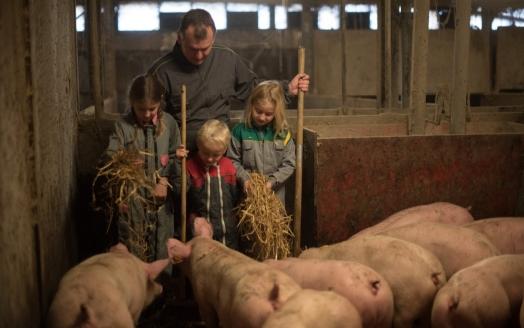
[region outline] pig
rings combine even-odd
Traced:
[[[448,277],[458,271],[479,261],[492,256],[500,255],[499,250],[483,235],[475,231],[459,226],[454,226],[445,224],[428,222],[422,222],[393,229],[382,232],[381,235],[385,235],[405,240],[416,244],[423,247],[434,254],[440,261]]]
[[[207,327],[260,327],[271,313],[280,306],[293,294],[302,288],[288,275],[263,263],[258,262],[213,240],[207,236],[199,235],[190,240],[187,244],[175,239],[169,239],[167,243],[169,256],[175,261],[182,261],[182,270],[191,282],[192,289],[202,318],[205,322]]]
[[[467,209],[451,203],[443,202],[436,202],[429,204],[416,206],[405,209],[395,213],[378,223],[372,226],[362,230],[353,235],[353,237],[369,234],[376,234],[390,229],[421,222],[433,222],[457,225],[465,224],[474,220],[473,217]]]
[[[362,236],[358,238],[353,238],[336,244],[304,250],[298,258],[309,258],[343,260],[355,261],[370,267],[382,275],[389,284],[393,293],[394,305],[393,327],[408,327],[429,324],[432,300],[437,291],[446,281],[444,270],[438,259],[431,253],[418,245],[399,239],[387,236]]]
[[[318,290],[331,290],[346,298],[355,306],[362,320],[363,327],[391,327],[393,312],[393,295],[388,283],[381,275],[371,268],[357,262],[332,260],[287,258],[282,260],[266,260],[265,263],[284,272],[294,279],[303,288]]]
[[[351,302],[334,292],[330,291],[321,291],[304,289],[291,296],[281,308],[271,314],[264,324],[262,328],[279,328],[283,327],[306,328],[314,328],[318,327],[329,328],[359,328],[363,326],[358,312]]]
[[[61,280],[49,310],[48,317],[48,327],[55,328],[84,327],[105,327],[132,328],[138,320],[142,310],[152,302],[162,291],[162,287],[154,281],[157,276],[169,263],[169,259],[159,260],[152,263],[146,263],[124,250],[117,249],[110,252],[96,255],[85,260],[68,271]]]
[[[470,223],[464,224],[463,227],[469,228],[481,233],[487,237],[500,251],[503,254],[520,254],[524,253],[524,217],[502,217],[498,218],[490,218],[478,220]]]
[[[520,308],[523,300],[524,284],[524,255],[515,255],[511,254],[492,257],[481,261],[454,274],[443,288],[438,291],[433,304],[431,319],[433,327],[499,327],[518,326]]]

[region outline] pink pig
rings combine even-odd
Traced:
[[[134,327],[144,307],[150,304],[162,291],[162,287],[152,280],[170,263],[168,259],[156,261],[152,263],[145,263],[124,249],[117,247],[113,251],[93,256],[70,269],[61,280],[48,314],[48,326],[54,328],[85,327]]]

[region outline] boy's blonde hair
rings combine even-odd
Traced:
[[[279,81],[269,80],[261,83],[256,86],[248,99],[246,109],[244,115],[244,122],[248,127],[252,128],[252,115],[255,106],[259,103],[266,101],[271,103],[274,107],[274,117],[272,124],[276,134],[288,129],[288,124],[285,115],[285,97],[283,89]]]
[[[203,124],[200,128],[197,133],[197,145],[204,144],[222,145],[226,150],[230,142],[231,135],[227,124],[221,121],[214,119],[210,119]]]

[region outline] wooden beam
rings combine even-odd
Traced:
[[[451,109],[450,134],[465,134],[466,126],[466,112],[469,105],[468,97],[469,77],[469,57],[470,29],[469,25],[471,9],[471,0],[462,0],[456,2],[455,13],[455,28],[454,47],[453,82],[453,86],[451,98]]]

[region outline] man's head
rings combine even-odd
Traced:
[[[211,52],[215,38],[216,28],[213,20],[210,14],[206,11],[202,9],[192,9],[186,13],[182,19],[177,36],[177,41],[180,45],[184,56],[189,62],[195,65],[199,65],[203,63],[207,57]]]

